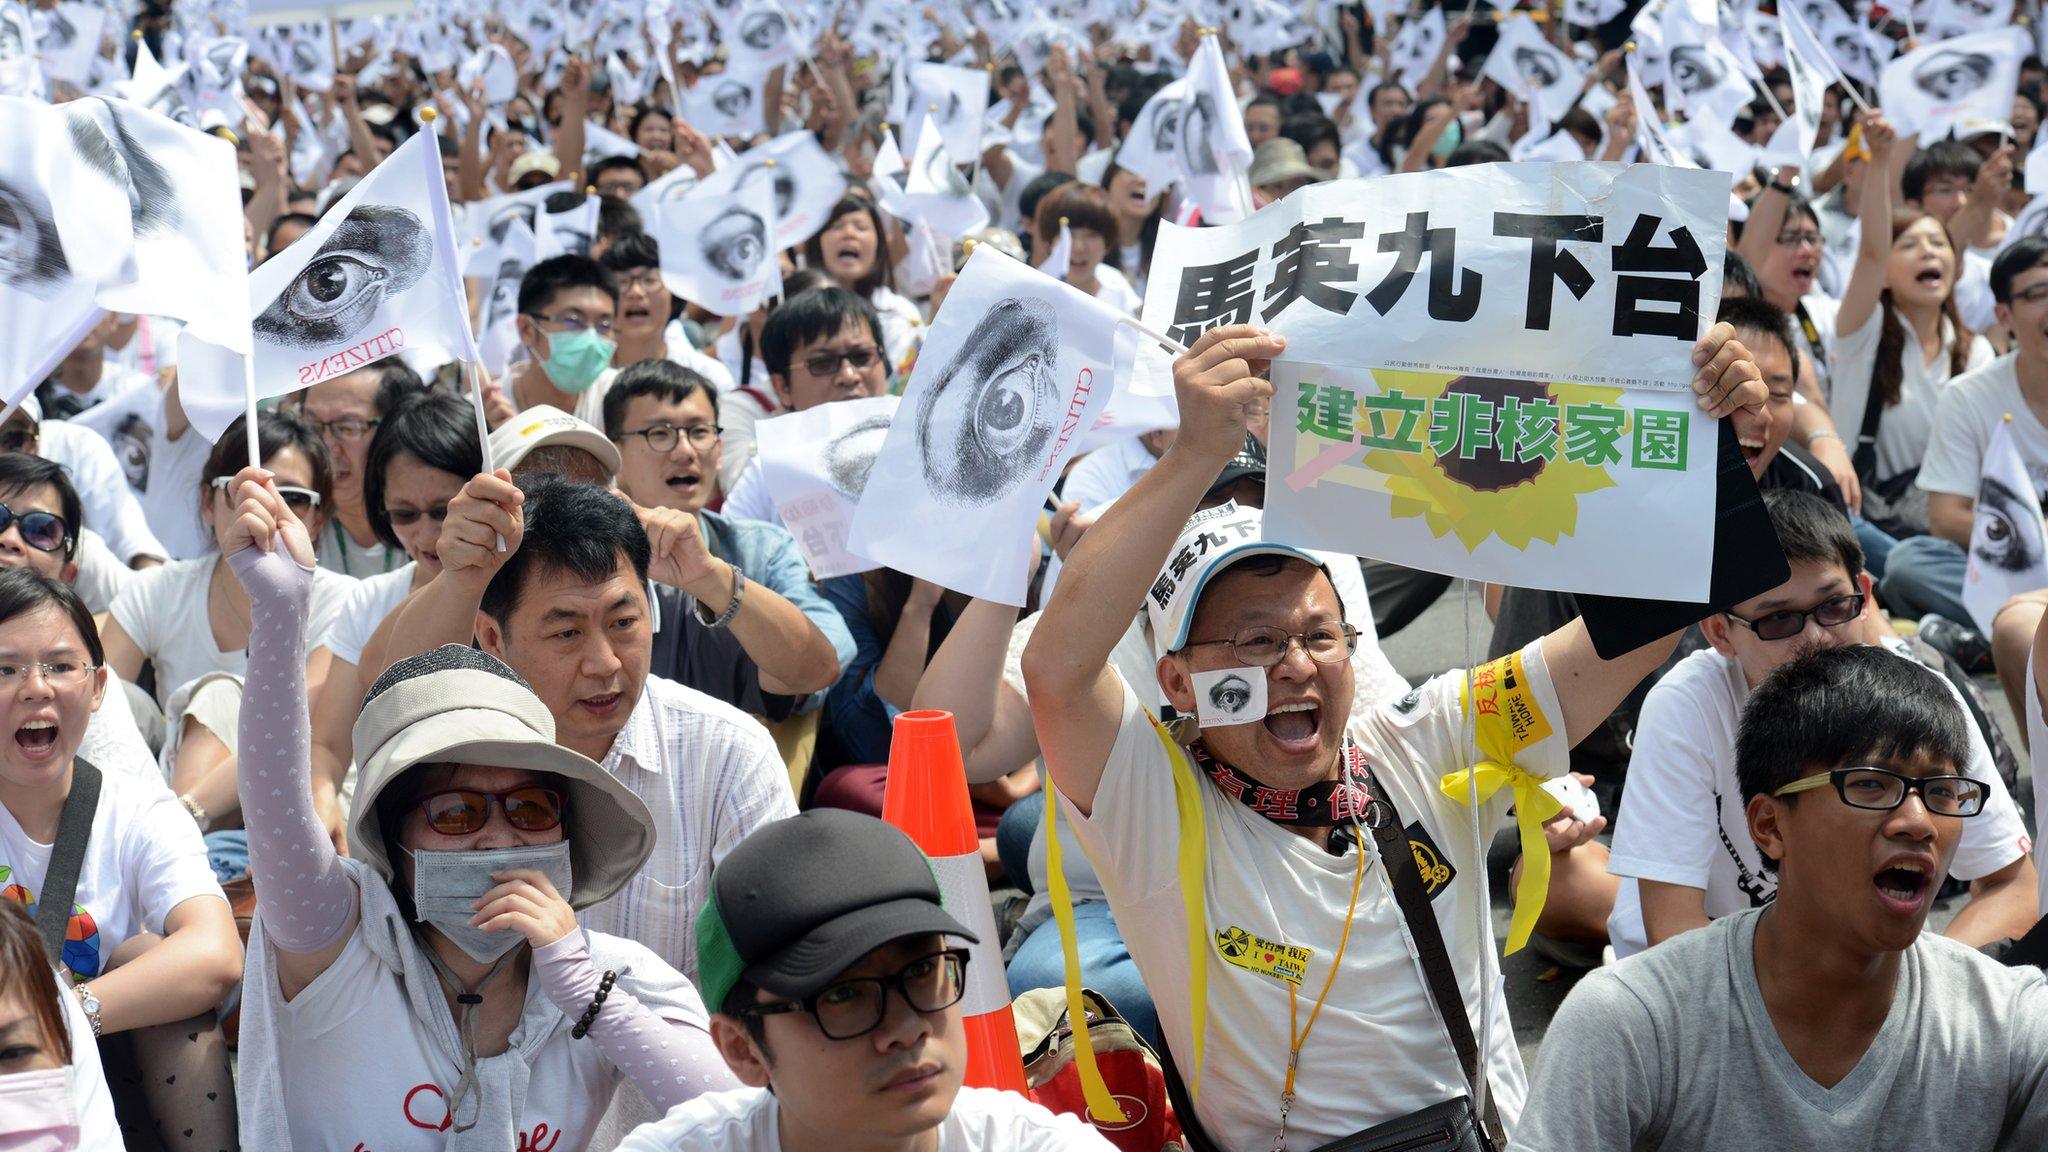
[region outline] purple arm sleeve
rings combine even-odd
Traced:
[[[666,1021],[616,984],[610,991],[586,1036],[639,1088],[653,1106],[661,1112],[704,1093],[742,1087],[723,1060],[708,1032],[693,1024]],[[582,1019],[601,984],[601,974],[593,965],[582,931],[573,931],[561,939],[533,950],[534,968],[550,1001],[572,1022]]]
[[[307,954],[331,946],[357,915],[359,896],[315,810],[311,785],[311,737],[305,672],[307,616],[314,571],[299,564],[280,548],[273,552],[247,548],[227,560],[252,599],[250,644],[238,733],[239,794],[246,827],[261,919],[269,941],[283,952]]]

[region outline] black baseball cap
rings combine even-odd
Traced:
[[[1209,497],[1218,497],[1239,480],[1250,477],[1265,481],[1268,469],[1268,455],[1265,445],[1248,433],[1240,450],[1223,468],[1208,490]]]
[[[798,1000],[818,993],[869,952],[904,937],[941,934],[979,943],[979,937],[942,909],[942,893],[928,858],[905,833],[872,816],[822,807],[757,828],[714,869],[709,897],[697,918],[700,988],[710,1010],[719,1012],[741,978],[775,995]]]

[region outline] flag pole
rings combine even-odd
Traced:
[[[1127,326],[1158,343],[1176,355],[1186,355],[1189,351],[1188,347],[1134,318],[1127,316],[1120,316],[1115,320],[1119,324]]]
[[[484,370],[479,361],[468,361],[463,363],[468,370],[471,384],[470,391],[480,445],[483,471],[486,475],[494,475],[496,471],[490,438],[490,430],[484,407],[482,392],[484,381]],[[503,553],[507,551],[505,538],[501,534],[496,537],[496,552]]]
[[[253,365],[254,359],[253,350],[242,357],[245,399],[245,436],[248,448],[250,468],[262,469],[262,453],[260,441],[259,416]]]

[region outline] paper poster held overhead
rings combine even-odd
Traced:
[[[693,195],[664,207],[658,232],[663,280],[673,293],[720,316],[739,317],[750,314],[781,286],[777,250],[771,239],[775,217],[773,185],[765,178],[748,181],[732,192],[713,194],[701,186]]]
[[[855,510],[899,407],[899,397],[886,395],[824,404],[757,424],[757,454],[762,480],[785,527],[791,532],[815,580],[873,570],[878,565],[846,550]]]

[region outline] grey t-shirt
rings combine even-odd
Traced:
[[[1731,915],[1590,975],[1569,995],[1548,1029],[1531,1095],[1514,1135],[1515,1152],[1593,1152],[1655,1149],[1664,1152],[1750,1148],[1938,1148],[1946,1152],[2048,1148],[2048,987],[2039,969],[2004,968],[1951,939],[1925,934],[1903,955],[1895,1001],[1878,1035],[1852,1071],[1830,1090],[1807,1077],[1785,1049],[1764,1005],[1755,973],[1752,944],[1761,909]]]

